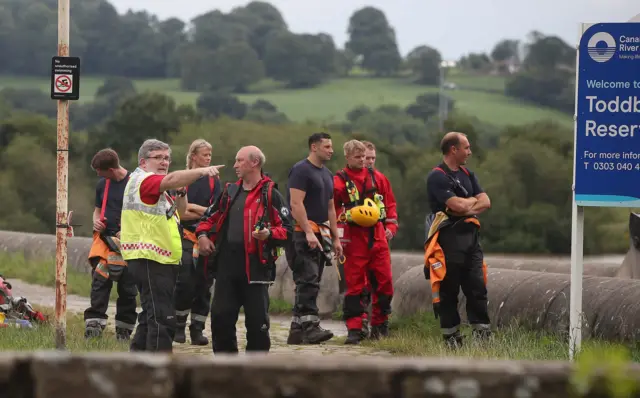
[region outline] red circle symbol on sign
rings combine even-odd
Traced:
[[[55,83],[57,89],[62,92],[66,92],[70,91],[72,86],[71,81],[69,77],[65,75],[61,75],[56,78]]]

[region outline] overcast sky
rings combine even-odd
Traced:
[[[445,59],[456,59],[468,52],[488,51],[502,38],[526,39],[526,35],[534,29],[548,35],[558,35],[571,45],[576,45],[579,22],[625,22],[640,13],[640,0],[412,0],[269,0],[283,15],[291,31],[298,33],[313,33],[324,32],[332,35],[338,47],[343,47],[347,37],[348,21],[353,11],[367,5],[382,9],[395,29],[400,51],[404,55],[417,45],[427,44],[439,49]],[[131,7],[136,10],[145,9],[161,18],[176,17],[186,21],[201,13],[216,9],[226,12],[250,1],[224,0],[109,0],[121,14]]]

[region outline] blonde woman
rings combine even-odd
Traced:
[[[183,247],[182,264],[176,289],[176,307],[177,327],[174,341],[180,343],[186,343],[186,325],[187,317],[191,314],[190,324],[189,328],[192,345],[206,345],[210,343],[203,333],[211,302],[210,284],[206,275],[205,265],[197,261],[198,255],[197,239],[195,235],[195,229],[197,224],[207,208],[215,201],[221,190],[219,178],[207,177],[202,177],[186,187],[188,201],[186,213],[181,217],[181,224],[183,228]],[[205,139],[197,139],[191,144],[186,156],[186,169],[210,166],[212,147]]]

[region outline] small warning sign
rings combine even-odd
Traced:
[[[52,60],[51,89],[51,98],[58,100],[79,100],[80,60],[78,57],[61,57],[55,56]]]
[[[56,74],[55,76],[55,80],[54,91],[58,93],[67,93],[71,91],[72,89],[72,85],[73,79],[72,75],[60,75]]]

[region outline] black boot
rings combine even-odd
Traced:
[[[346,345],[357,345],[361,343],[363,333],[361,330],[355,329],[351,329],[348,331],[348,335],[344,343]]]
[[[132,331],[128,329],[120,328],[116,327],[116,340],[122,342],[129,342],[130,340],[131,335]]]
[[[185,331],[186,325],[187,315],[180,315],[176,316],[176,328],[174,337],[173,341],[177,343],[184,344],[186,341],[186,335]]]
[[[97,338],[101,337],[103,329],[104,329],[100,324],[99,322],[95,321],[91,321],[85,324],[85,339],[96,338]]]
[[[334,337],[334,334],[330,331],[323,328],[319,325],[319,322],[305,322],[302,326],[302,344],[318,344],[326,341]]]
[[[371,339],[376,340],[380,339],[381,338],[385,338],[389,336],[389,330],[388,321],[386,321],[380,325],[376,325],[372,326],[371,335]]]
[[[292,322],[290,328],[289,334],[287,340],[287,344],[292,345],[298,345],[302,344],[302,337],[303,337],[301,324]]]
[[[363,319],[362,324],[361,338],[362,340],[370,338],[372,334],[372,329],[370,328],[369,321],[368,319]]]
[[[457,349],[462,347],[463,343],[463,338],[459,331],[456,331],[456,332],[450,335],[443,335],[443,338],[448,348],[453,349]]]
[[[491,330],[487,329],[474,329],[472,332],[472,336],[479,341],[485,341],[489,340],[492,336],[492,334]]]
[[[196,323],[195,325],[193,321],[191,322],[190,329],[191,345],[205,346],[209,344],[209,341],[207,337],[203,335],[204,324]]]
[[[176,331],[175,329],[174,342],[176,342],[182,344],[186,342],[185,326],[179,325],[181,326],[177,326]]]

